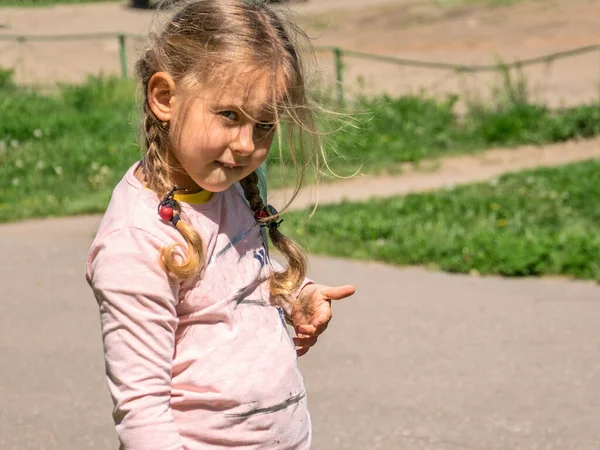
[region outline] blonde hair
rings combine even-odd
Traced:
[[[176,162],[170,150],[172,130],[162,124],[152,112],[148,103],[147,93],[149,80],[157,72],[167,72],[178,86],[192,88],[196,86],[226,86],[233,66],[242,66],[259,71],[266,68],[274,91],[284,89],[284,95],[273,106],[273,110],[284,127],[277,127],[281,159],[282,140],[287,147],[290,158],[296,168],[296,187],[290,202],[294,199],[302,183],[304,167],[308,162],[318,163],[322,148],[305,87],[304,68],[298,53],[299,46],[291,39],[301,37],[307,42],[306,36],[295,26],[281,18],[262,1],[250,0],[196,0],[183,6],[166,24],[162,32],[152,37],[150,46],[135,66],[144,96],[142,122],[142,142],[146,151],[142,170],[147,186],[161,198],[174,186],[171,174]],[[175,244],[161,249],[160,260],[169,274],[181,280],[188,280],[199,275],[204,264],[202,240],[199,235],[183,218],[175,225],[187,243],[187,250],[179,254],[179,246]],[[304,279],[307,268],[306,259],[298,246],[274,227],[269,227],[269,235],[274,245],[286,258],[288,265],[285,271],[270,276],[270,293],[288,300]],[[258,188],[258,177],[255,171],[239,182],[254,214],[265,207]]]

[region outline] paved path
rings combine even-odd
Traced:
[[[542,146],[528,146],[504,149],[494,149],[472,155],[462,155],[434,160],[421,161],[417,167],[407,163],[401,170],[402,176],[360,176],[317,187],[305,187],[291,204],[292,209],[306,207],[315,203],[321,204],[338,203],[344,200],[365,201],[372,197],[381,197],[427,191],[460,185],[492,180],[504,174],[540,167],[554,167],[573,162],[580,162],[600,158],[600,136],[589,140],[567,142]],[[285,205],[292,195],[292,189],[274,191],[269,200],[279,206]]]
[[[336,306],[334,322],[316,348],[301,360],[310,397],[316,450],[366,449],[493,450],[597,450],[600,446],[600,363],[597,356],[600,345],[600,286],[593,283],[554,280],[477,278],[312,256],[310,275],[322,282],[332,284],[356,283],[356,297]],[[104,379],[97,308],[83,277],[85,255],[99,221],[97,216],[90,216],[0,225],[0,284],[2,291],[0,310],[1,376],[0,391],[0,448],[8,450],[116,450],[116,443],[110,417],[111,407]]]

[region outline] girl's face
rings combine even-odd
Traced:
[[[269,106],[270,96],[267,81],[251,84],[241,75],[224,89],[203,88],[198,96],[188,101],[181,102],[175,97],[172,103],[173,109],[171,128],[174,132],[171,138],[171,151],[181,166],[181,170],[175,170],[172,176],[177,185],[192,191],[202,188],[212,192],[219,192],[225,190],[254,171],[266,160],[275,132],[275,119]]]

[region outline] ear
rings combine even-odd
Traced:
[[[164,72],[156,72],[150,79],[148,83],[147,97],[149,106],[156,117],[161,121],[167,121],[171,120],[175,93],[175,84],[171,76]]]

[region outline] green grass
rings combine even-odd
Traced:
[[[141,156],[136,142],[137,114],[133,82],[127,80],[92,78],[85,84],[59,86],[55,95],[44,95],[13,85],[8,72],[0,70],[0,221],[46,216],[98,212],[103,210],[114,186],[128,167]],[[474,108],[466,118],[460,119],[452,112],[455,99],[439,100],[418,96],[394,98],[358,99],[354,109],[363,113],[357,116],[356,127],[347,127],[329,136],[328,147],[332,153],[338,152],[345,157],[331,156],[331,166],[340,174],[347,174],[362,165],[362,173],[393,171],[401,164],[460,152],[477,151],[490,147],[561,141],[577,137],[587,137],[600,133],[600,104],[591,104],[556,112],[540,106],[514,101],[500,103],[487,108]],[[270,171],[272,186],[282,183],[274,166]],[[271,151],[271,165],[275,166],[278,150]],[[293,182],[295,177],[289,177],[285,182]]]
[[[49,6],[61,4],[74,4],[110,2],[121,2],[124,0],[0,0],[0,7],[28,7],[45,6]]]
[[[367,203],[345,203],[333,206],[321,206],[307,224],[308,211],[286,213],[284,227],[286,232],[293,234],[313,253],[379,261],[401,265],[425,265],[451,272],[491,274],[510,276],[559,275],[600,281],[600,161],[591,161],[549,169],[542,169],[504,176],[495,182],[460,187],[427,194],[411,195],[371,201]]]
[[[355,127],[347,127],[329,137],[327,146],[331,154],[331,164],[336,172],[346,176],[361,166],[363,173],[395,172],[402,163],[419,161],[461,153],[475,152],[495,147],[514,147],[527,144],[538,145],[594,136],[600,133],[600,103],[589,104],[558,111],[553,111],[543,106],[529,103],[503,100],[493,106],[473,105],[466,117],[460,118],[453,112],[457,96],[444,100],[419,96],[408,96],[399,98],[382,97],[373,99],[360,99],[354,107],[363,114],[356,116]]]
[[[140,154],[136,141],[136,126],[135,103],[131,83],[116,79],[104,80],[96,79],[82,86],[61,86],[59,96],[42,96],[28,90],[5,88],[0,95],[0,211],[0,221],[52,215],[62,215],[97,212],[104,209],[110,196],[112,187],[121,177],[124,169],[134,162]]]

